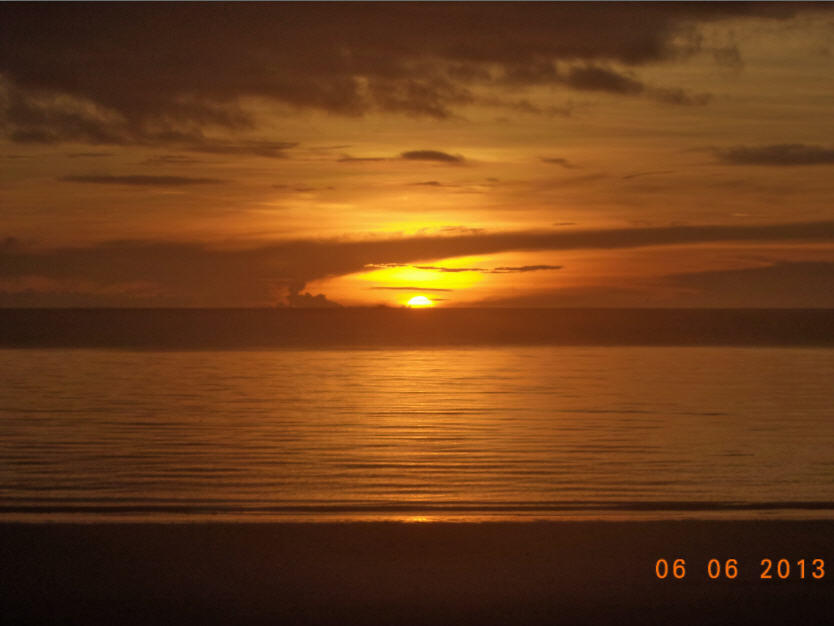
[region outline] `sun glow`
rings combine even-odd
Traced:
[[[412,297],[408,302],[407,306],[414,308],[421,308],[430,307],[434,305],[432,301],[424,296],[420,295]]]

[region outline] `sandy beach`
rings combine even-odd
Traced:
[[[3,524],[0,529],[4,623],[119,624],[199,623],[248,624],[613,624],[743,624],[820,623],[831,607],[833,573],[814,579],[813,559],[834,563],[834,521],[763,522],[683,521],[671,522],[424,523],[206,524]],[[659,558],[686,560],[686,577],[658,579],[655,566]],[[737,559],[739,573],[735,579],[724,578],[726,559]],[[713,557],[721,562],[721,576],[713,581],[708,574],[708,563]],[[791,563],[790,576],[781,580],[775,568],[782,557]],[[764,558],[773,559],[772,579],[761,579]],[[804,579],[797,561],[805,559]]]

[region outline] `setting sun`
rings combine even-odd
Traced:
[[[421,296],[416,296],[410,299],[407,304],[409,307],[416,308],[432,307],[434,304],[431,300],[424,296],[420,295]]]

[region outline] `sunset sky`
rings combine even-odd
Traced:
[[[439,306],[525,306],[834,307],[834,13],[826,5],[766,4],[633,5],[540,3],[225,4],[1,4],[0,18],[0,306],[400,306],[419,295]]]

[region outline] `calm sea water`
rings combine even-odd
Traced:
[[[834,510],[834,349],[765,348],[551,347],[394,350],[158,351],[74,350],[0,350],[0,519],[254,520],[259,519],[555,519],[719,517],[831,517]]]

